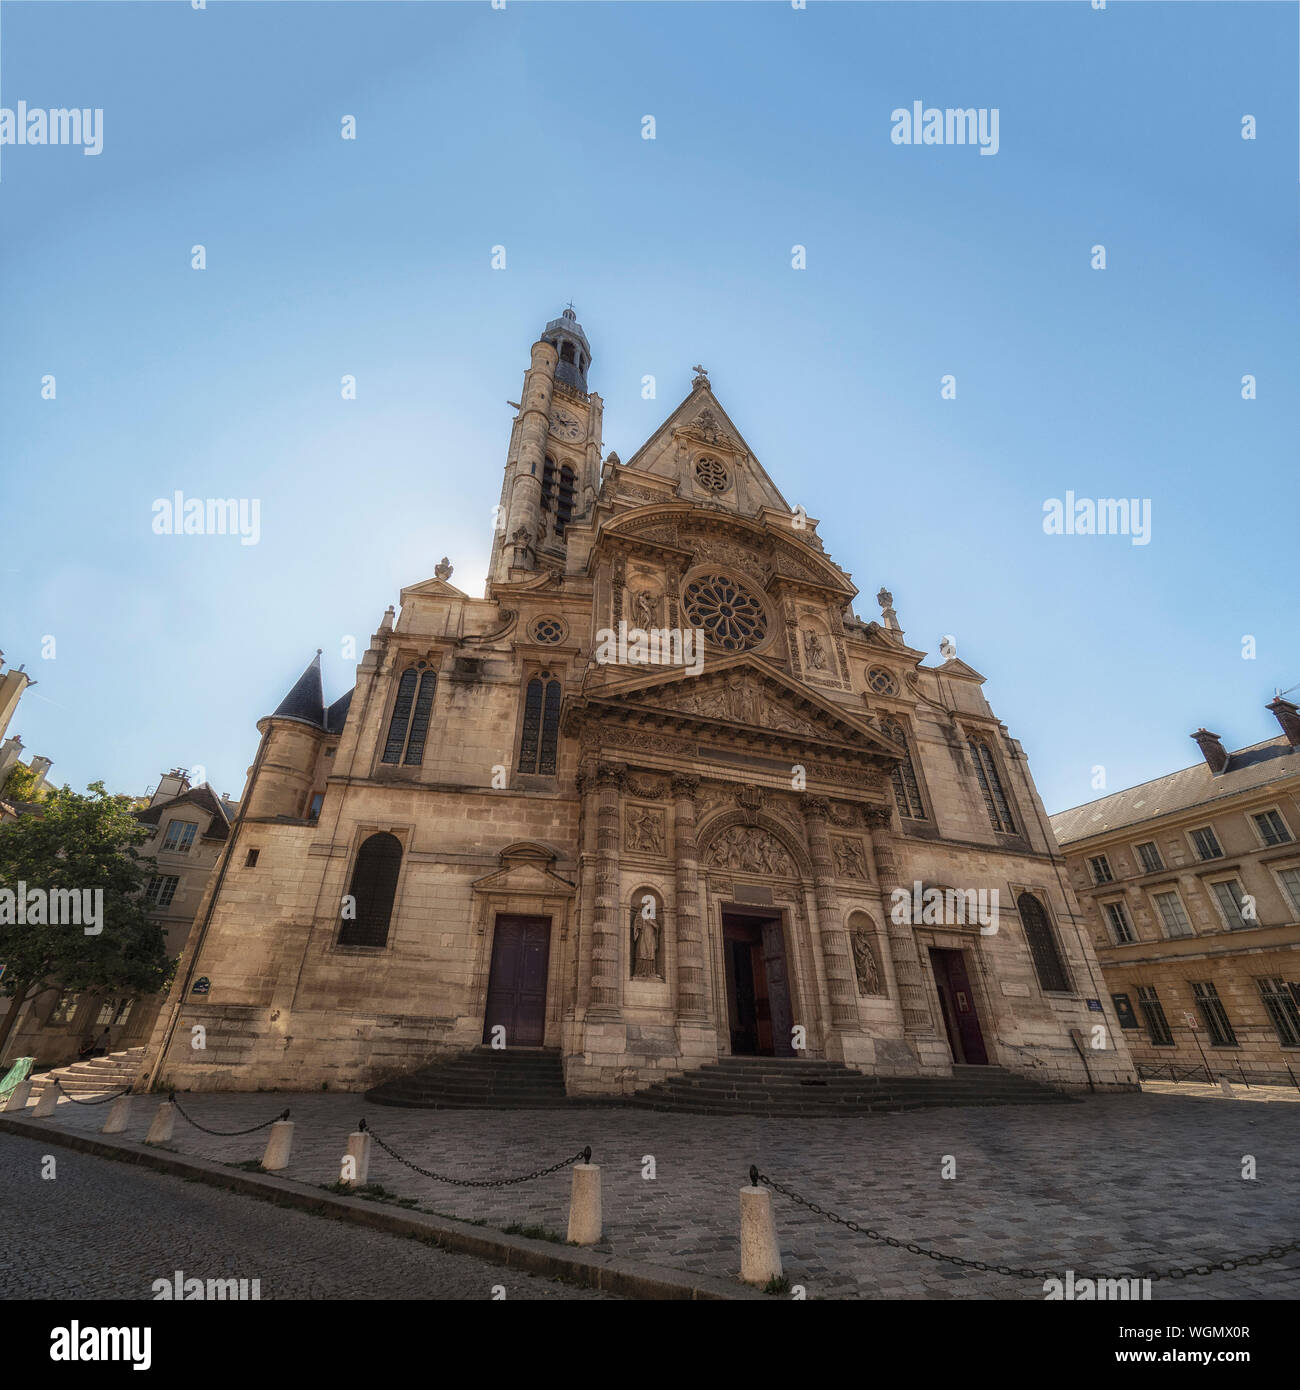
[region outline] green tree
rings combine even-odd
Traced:
[[[21,763],[16,763],[6,778],[0,792],[8,800],[19,802],[31,802],[34,798],[34,791],[37,781],[36,774],[27,766]]]
[[[38,811],[0,825],[0,962],[5,966],[0,993],[12,1000],[0,1032],[0,1058],[23,1004],[46,989],[112,991],[149,994],[167,985],[176,964],[167,958],[164,932],[146,916],[143,892],[155,862],[136,851],[153,833],[134,818],[129,797],[108,795],[102,782],[95,782],[81,795],[67,786],[51,791]],[[102,931],[88,936],[82,924],[19,923],[5,890],[16,893],[21,882],[29,890],[103,890]]]

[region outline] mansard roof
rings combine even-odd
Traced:
[[[206,782],[176,797],[165,800],[136,813],[136,819],[145,824],[159,825],[165,812],[187,804],[208,813],[210,817],[208,828],[204,833],[204,838],[226,840],[231,821],[226,807]]]
[[[1215,775],[1204,761],[1139,785],[1052,815],[1049,820],[1061,846],[1225,799],[1300,773],[1300,759],[1284,735],[1233,752],[1224,771]]]

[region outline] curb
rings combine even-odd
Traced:
[[[769,1301],[760,1291],[719,1277],[687,1272],[489,1230],[447,1217],[392,1209],[366,1199],[333,1195],[290,1179],[228,1168],[225,1164],[126,1141],[110,1142],[102,1137],[75,1133],[14,1116],[1,1115],[0,1131],[117,1161],[128,1162],[287,1207],[459,1251],[524,1272],[556,1278],[631,1299],[654,1300]]]

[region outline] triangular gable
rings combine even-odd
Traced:
[[[409,597],[447,597],[465,599],[468,595],[446,581],[438,578],[432,578],[400,590],[400,602],[404,605]]]
[[[608,714],[673,715],[692,722],[750,730],[761,729],[771,735],[832,744],[892,760],[903,757],[905,751],[855,714],[840,708],[761,659],[745,653],[710,661],[706,670],[694,677],[679,667],[667,671],[657,667],[649,674],[588,690],[584,704]]]
[[[924,668],[951,678],[971,680],[982,684],[987,679],[980,673],[960,659],[955,657],[949,659],[938,667]]]
[[[474,891],[482,893],[538,894],[570,896],[575,892],[575,885],[554,872],[553,865],[557,857],[556,852],[545,846],[529,842],[521,842],[501,851],[499,855],[502,866],[470,884]]]
[[[757,483],[766,503],[788,513],[790,506],[714,394],[706,379],[697,378],[697,384],[626,463],[626,468],[661,477],[679,478],[681,468],[679,443],[714,451],[730,466],[746,470]]]

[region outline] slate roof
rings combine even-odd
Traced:
[[[273,713],[273,717],[297,719],[323,728],[325,715],[319,651],[286,696]]]
[[[342,732],[355,688],[348,691],[331,705],[325,714],[325,727],[327,732],[332,734]]]
[[[207,830],[203,832],[203,837],[224,840],[228,837],[230,818],[226,807],[206,782],[178,796],[156,804],[136,813],[136,819],[145,824],[156,825],[160,823],[163,813],[178,806],[189,804],[208,812],[211,818]]]
[[[1059,813],[1049,818],[1059,844],[1066,844],[1230,797],[1300,773],[1300,749],[1292,748],[1284,735],[1232,752],[1226,769],[1216,776],[1204,762]]]

